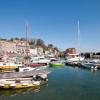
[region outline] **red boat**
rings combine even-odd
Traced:
[[[36,67],[45,66],[45,64],[34,63],[31,63],[27,65],[31,67]]]

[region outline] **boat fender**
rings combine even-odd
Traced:
[[[95,66],[91,66],[91,69],[95,68],[93,67]]]
[[[99,66],[95,66],[95,69],[99,68],[97,67]]]

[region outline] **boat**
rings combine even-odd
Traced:
[[[20,67],[15,69],[16,72],[25,72],[29,71],[36,70],[36,68],[28,66],[20,66]]]
[[[66,58],[66,63],[65,61],[66,65],[77,65],[81,63],[84,59],[85,58],[78,55],[80,54],[75,53],[73,54],[68,54],[68,56]]]
[[[25,70],[23,70],[21,69],[20,71],[16,72],[8,72],[10,73],[6,72],[1,72],[0,75],[0,88],[7,89],[15,89],[26,88],[30,87],[39,86],[39,85],[44,83],[44,82],[48,81],[47,76],[47,75],[49,72],[45,70],[39,69],[32,70],[34,69],[30,70],[32,69],[28,70],[23,69]],[[27,67],[25,68],[27,69]]]
[[[82,62],[81,61],[81,65],[83,68],[92,69],[99,69],[100,68],[100,64],[99,60],[93,59],[95,60],[86,60]]]
[[[52,62],[48,65],[51,67],[63,67],[65,64],[63,62],[59,61],[56,61]]]
[[[8,79],[4,80],[0,80],[1,81],[3,82],[0,82],[0,88],[7,89],[19,89],[31,87],[38,86],[40,85],[40,81],[28,80],[15,80],[11,79],[7,80]]]
[[[38,67],[46,65],[44,64],[34,63],[31,63],[27,64],[28,66],[33,67]]]
[[[29,70],[31,71],[27,70],[29,71],[26,70],[21,72],[17,71],[19,72],[8,72],[10,73],[6,72],[8,73],[4,72],[1,72],[0,75],[0,79],[10,79],[8,78],[12,79],[10,78],[16,78],[20,77],[21,78],[26,77],[30,77],[38,75],[44,75],[45,74],[46,75],[50,73],[50,72],[46,70],[36,69],[34,70]]]
[[[79,22],[78,20],[78,36],[77,41],[78,39],[77,43],[78,41],[78,47],[76,51],[76,48],[71,48],[67,49],[67,53],[66,62],[66,66],[67,64],[72,65],[80,65],[81,61],[85,60],[84,59],[84,57],[80,56],[80,49],[79,51],[80,44],[79,35],[80,35]]]
[[[0,62],[0,67],[1,71],[3,69],[15,69],[19,67],[20,66],[22,66],[22,64],[20,64],[13,62]]]
[[[43,64],[48,65],[50,62],[51,61],[43,56],[34,56],[32,57],[31,58],[31,63]]]
[[[44,82],[48,81],[47,76],[48,75],[36,75],[36,76],[25,78],[13,78],[9,79],[11,78],[7,79],[0,79],[0,88],[5,89],[20,89],[32,87],[40,86],[42,83],[42,81],[46,81]]]
[[[53,61],[57,61],[57,57],[56,57],[52,54],[48,54],[47,57],[50,61],[50,62]]]

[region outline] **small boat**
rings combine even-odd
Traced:
[[[20,66],[22,66],[22,64],[20,64],[9,62],[0,62],[0,69],[15,69],[19,67]]]
[[[43,66],[43,64],[33,63],[29,63],[28,66],[33,67],[38,67]]]
[[[64,63],[59,61],[54,61],[56,62],[52,62],[48,65],[50,65],[50,67],[63,67],[65,64]]]
[[[43,81],[47,82],[48,81],[47,76],[48,75],[36,75],[35,77],[33,76],[34,77],[22,78],[18,78],[4,79],[0,79],[0,88],[5,89],[20,89],[32,87],[40,86],[42,84],[42,80]]]

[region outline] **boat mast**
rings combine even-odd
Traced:
[[[78,49],[77,47],[78,50],[79,55],[80,53],[80,30],[79,23],[79,19],[78,21],[78,42],[77,40],[78,44]]]
[[[28,57],[28,23],[26,19],[25,24],[25,32],[26,38],[25,36],[26,40],[26,51],[25,49],[26,53],[26,57]]]

